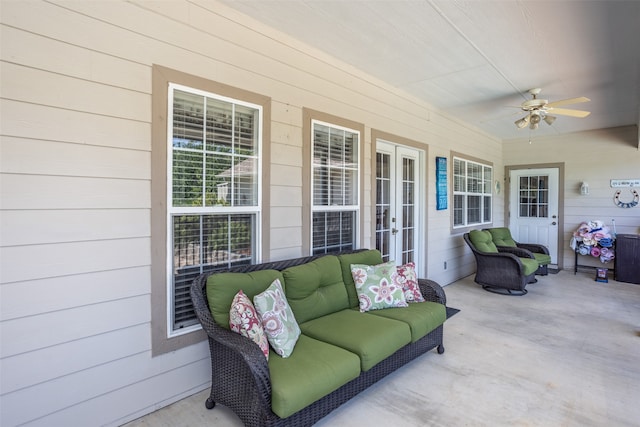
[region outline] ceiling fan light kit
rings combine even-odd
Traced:
[[[562,108],[557,107],[571,104],[587,102],[591,99],[584,97],[580,97],[551,102],[545,99],[540,99],[536,96],[541,92],[540,88],[529,89],[528,93],[532,95],[532,99],[524,101],[520,107],[528,115],[514,122],[518,129],[522,129],[529,125],[529,128],[533,130],[537,129],[539,124],[542,120],[550,126],[557,119],[556,115],[563,115],[572,117],[583,118],[591,113],[587,111]],[[549,115],[551,111],[555,115]]]

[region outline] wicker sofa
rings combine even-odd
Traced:
[[[351,264],[377,265],[383,261],[376,250],[361,250],[321,256],[313,256],[253,265],[236,266],[223,272],[205,273],[195,280],[190,291],[196,313],[208,337],[211,359],[212,381],[210,395],[205,404],[210,410],[218,402],[230,408],[246,426],[310,426],[358,393],[415,358],[435,348],[443,354],[443,324],[446,318],[446,297],[443,288],[431,280],[417,279],[425,302],[407,304],[407,308],[390,308],[361,313],[358,308],[358,298],[350,269]],[[211,298],[214,293],[218,299],[225,286],[229,287],[228,296],[245,285],[248,297],[257,283],[266,288],[273,275],[280,277],[287,298],[302,332],[290,357],[282,358],[271,350],[267,359],[258,345],[230,329],[219,321],[224,304]]]

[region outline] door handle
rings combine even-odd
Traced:
[[[396,228],[392,228],[391,231],[392,234],[394,235],[398,233],[398,230]]]
[[[553,223],[552,221],[552,225],[556,225],[556,224],[555,220]]]

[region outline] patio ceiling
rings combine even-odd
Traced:
[[[637,124],[640,120],[640,1],[605,0],[571,1],[511,0],[507,1],[401,0],[222,0],[225,4],[367,73],[399,89],[500,139],[509,139],[528,136],[529,129],[518,130],[513,122],[525,115],[517,106],[529,98],[528,89],[538,87],[543,88],[540,97],[552,101],[583,96],[590,98],[590,102],[565,107],[591,111],[587,118],[559,116],[552,126],[542,122],[534,134],[542,136]]]

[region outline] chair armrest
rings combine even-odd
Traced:
[[[518,248],[522,248],[534,253],[538,253],[545,254],[549,255],[549,251],[547,247],[543,245],[539,244],[527,243],[517,243]]]
[[[446,305],[446,295],[444,289],[437,282],[427,279],[423,279],[419,278],[418,283],[421,292],[426,301],[436,302],[441,304]]]
[[[213,318],[209,309],[206,294],[206,285],[207,273],[194,280],[190,290],[195,312],[203,328],[209,339],[209,344],[212,355],[212,361],[215,360],[216,369],[224,375],[229,372],[233,372],[240,377],[240,371],[249,372],[252,378],[238,378],[239,383],[243,380],[252,381],[259,395],[270,402],[271,392],[270,374],[267,360],[259,346],[250,339],[218,325]]]
[[[519,247],[503,246],[496,246],[500,254],[501,253],[510,253],[522,258],[529,258],[533,259],[534,257],[532,253],[528,250],[524,248]]]

